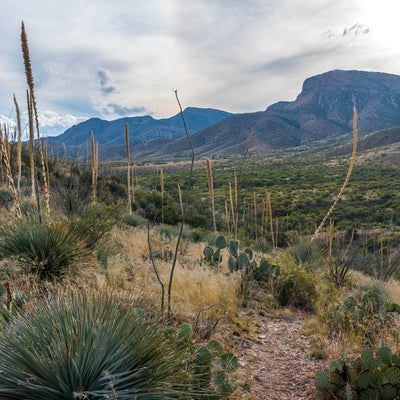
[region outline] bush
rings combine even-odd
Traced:
[[[20,261],[27,271],[36,274],[41,278],[51,278],[58,277],[65,273],[68,268],[74,265],[87,265],[91,263],[92,259],[92,252],[80,238],[72,231],[68,229],[68,226],[57,223],[40,223],[38,219],[34,218],[26,218],[5,228],[0,239],[0,258],[15,257]]]
[[[280,266],[280,274],[275,283],[273,289],[274,295],[282,306],[290,305],[309,311],[315,310],[320,297],[319,290],[319,286],[321,283],[321,278],[314,272],[309,272],[305,270],[300,266],[296,264],[294,259],[289,254],[281,254],[273,263]]]
[[[69,223],[70,229],[74,231],[87,242],[90,247],[94,247],[97,242],[108,232],[109,232],[118,221],[120,217],[120,207],[118,204],[109,206],[96,202],[98,203],[92,203],[85,207],[80,217],[72,218]]]
[[[377,344],[383,332],[387,333],[396,330],[395,320],[400,310],[400,306],[390,301],[384,291],[382,285],[376,283],[361,287],[351,296],[349,296],[342,302],[328,308],[322,316],[322,321],[326,323],[330,334],[344,335],[348,338],[352,336],[360,343],[372,345]]]
[[[53,299],[47,304],[40,303],[35,305],[27,312],[15,318],[9,327],[0,334],[0,361],[2,368],[0,375],[0,398],[7,399],[53,400],[58,399],[104,399],[108,398],[129,399],[172,399],[184,390],[182,384],[187,357],[185,350],[176,348],[171,341],[165,340],[162,329],[158,329],[155,324],[146,323],[141,313],[131,310],[109,297],[103,295],[99,296],[71,295],[67,300]]]
[[[122,222],[130,226],[135,227],[136,227],[143,224],[145,222],[144,218],[137,214],[127,214],[129,213],[122,215]]]
[[[13,194],[11,189],[1,188],[0,189],[0,206],[2,207],[6,207],[6,208],[10,207],[10,205],[14,203],[14,199]]]
[[[220,344],[213,340],[205,346],[194,345],[190,325],[183,325],[176,331],[168,330],[146,320],[142,310],[132,309],[107,295],[93,296],[72,294],[66,299],[54,298],[47,303],[34,304],[25,313],[15,317],[0,335],[0,398],[7,399],[53,400],[58,399],[144,399],[220,398],[233,392],[236,386],[228,374],[237,368],[237,359],[230,353],[224,353]],[[218,394],[218,397],[209,397]]]
[[[319,246],[314,242],[304,237],[299,236],[293,245],[287,249],[288,253],[292,256],[298,265],[301,265],[313,267],[320,267],[323,263],[323,252],[320,246]]]

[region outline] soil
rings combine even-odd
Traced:
[[[302,326],[306,321],[296,316],[291,316],[283,314],[273,317],[262,317],[259,326],[259,332],[255,338],[249,339],[242,339],[237,355],[239,361],[241,377],[238,389],[235,393],[235,398],[254,400],[265,400],[320,399],[321,397],[315,388],[314,376],[316,371],[325,367],[323,361],[311,357],[311,344],[309,339],[302,334]]]

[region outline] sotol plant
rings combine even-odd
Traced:
[[[70,267],[74,265],[89,265],[92,261],[92,250],[87,247],[86,243],[65,225],[57,223],[41,223],[38,218],[26,218],[6,227],[2,233],[0,240],[0,258],[15,257],[19,260],[28,272],[35,273],[41,278],[54,278],[62,275]]]
[[[166,340],[164,334],[165,330],[154,323],[147,323],[142,312],[131,308],[106,295],[96,295],[70,294],[66,299],[54,298],[48,301],[34,304],[25,312],[13,318],[11,322],[0,334],[0,399],[12,399],[50,400],[59,399],[141,399],[145,400],[182,398],[190,389],[191,375],[186,371],[191,356],[187,346],[177,346],[173,340]]]

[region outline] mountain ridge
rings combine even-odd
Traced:
[[[353,106],[357,108],[358,119],[357,124],[360,135],[400,126],[400,76],[381,72],[333,70],[307,78],[303,83],[301,91],[294,101],[280,101],[269,106],[263,111],[248,113],[232,114],[216,110],[219,120],[215,122],[209,118],[203,127],[186,116],[205,109],[189,108],[184,111],[186,123],[197,155],[221,156],[242,154],[249,142],[250,137],[254,133],[251,150],[260,153],[301,147],[313,142],[338,137],[352,131],[353,117]],[[181,158],[190,155],[190,149],[179,113],[171,118],[160,121],[167,121],[167,125],[162,135],[155,130],[156,134],[149,135],[139,129],[137,125],[131,138],[135,141],[132,151],[132,157],[141,158]],[[123,159],[125,140],[122,135],[124,119],[119,119],[118,138],[109,138],[107,142],[102,141],[102,122],[94,120],[97,130],[94,137],[99,141],[100,159]],[[147,115],[147,121],[139,120],[151,125],[155,120]],[[87,132],[85,141],[91,133]]]

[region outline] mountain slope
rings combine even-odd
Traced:
[[[96,138],[94,139],[99,142],[99,148],[125,144],[125,124],[128,122],[131,140],[147,141],[157,138],[165,138],[177,136],[186,134],[185,133],[180,113],[170,118],[157,120],[149,116],[123,118],[112,121],[107,121],[97,118],[93,118],[72,127],[59,136],[49,138],[49,143],[55,146],[65,144],[68,148],[79,147],[90,141],[91,130]],[[233,114],[224,111],[207,108],[207,109],[188,107],[183,112],[185,119],[187,123],[189,132],[197,131],[204,128],[232,115]]]
[[[293,102],[280,102],[272,105],[263,112],[240,114],[234,115],[191,135],[192,141],[198,154],[219,155],[240,153],[245,149],[252,132],[256,135],[251,148],[256,151],[265,151],[299,146],[313,141],[342,135],[352,130],[353,106],[356,106],[358,114],[358,132],[363,134],[400,125],[400,76],[390,74],[374,72],[336,70],[309,78],[305,81],[301,92]],[[189,148],[185,137],[180,137],[163,144],[163,148],[156,151],[159,156],[172,154],[171,152],[186,152]]]

